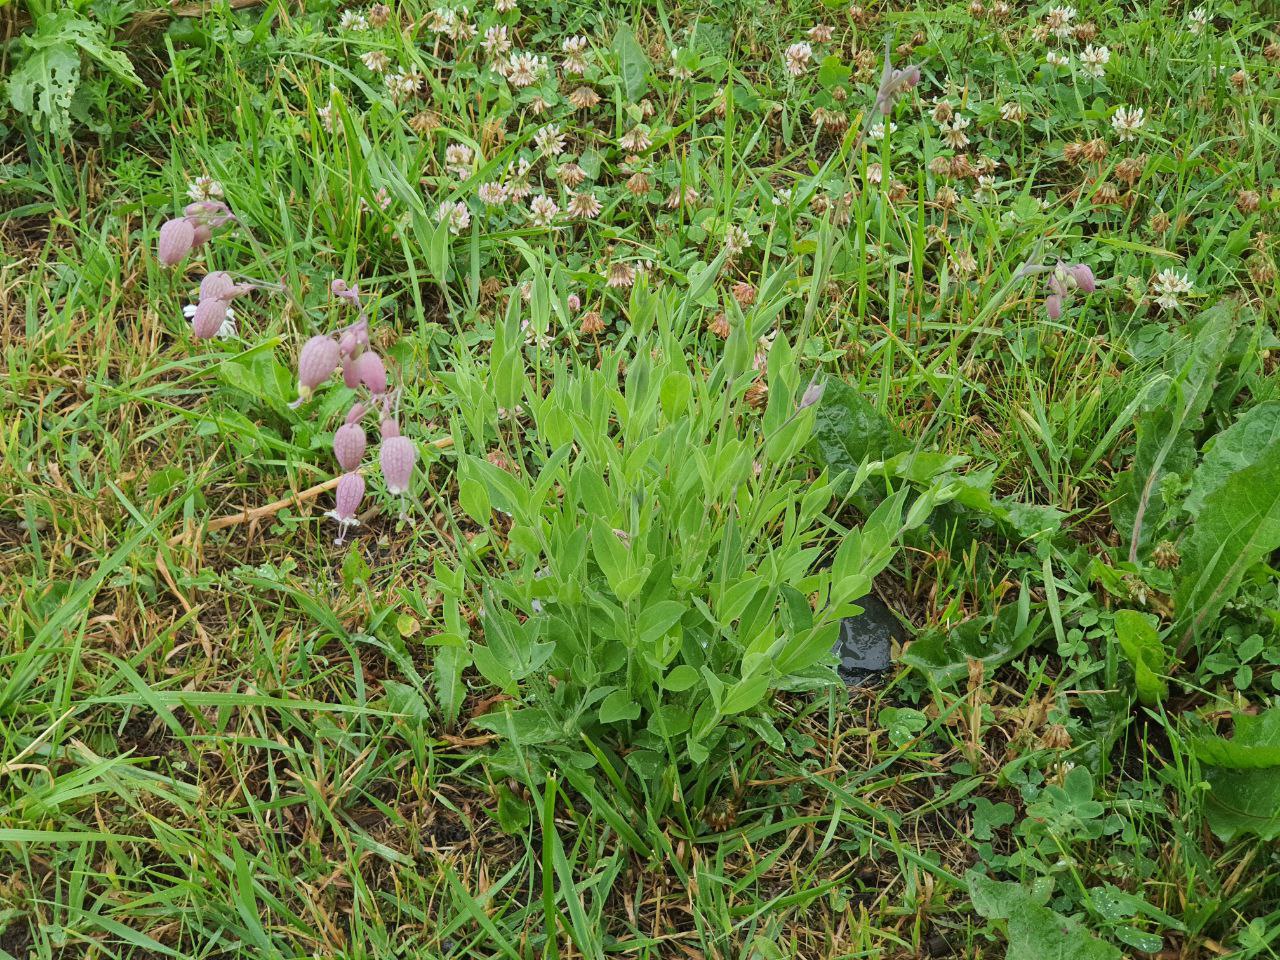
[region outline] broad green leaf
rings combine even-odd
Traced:
[[[1253,464],[1273,445],[1280,441],[1280,401],[1268,401],[1252,407],[1235,422],[1215,436],[1191,479],[1191,486],[1182,508],[1196,518],[1204,506],[1206,497],[1219,488],[1235,472]]]
[[[1117,639],[1123,652],[1134,668],[1136,688],[1141,701],[1148,705],[1155,704],[1167,694],[1167,684],[1163,677],[1168,671],[1168,653],[1150,617],[1136,611],[1124,609],[1116,612],[1114,622]]]
[[[931,676],[939,686],[949,686],[963,680],[968,674],[968,660],[982,661],[988,671],[1016,657],[1036,641],[1044,616],[1043,612],[1028,618],[1023,616],[1017,606],[1004,606],[994,618],[982,618],[968,621],[948,630],[932,629],[917,637],[902,655],[901,661]]]
[[[864,460],[884,460],[908,447],[907,442],[886,416],[878,411],[854,388],[834,378],[827,382],[822,398],[816,406],[816,415],[811,444],[816,459],[828,468],[833,476],[843,471],[847,473],[845,484]]]
[[[1225,302],[1203,313],[1190,327],[1197,332],[1191,340],[1180,343],[1169,358],[1166,379],[1154,381],[1145,396],[1135,423],[1136,441],[1132,468],[1119,475],[1113,487],[1112,521],[1130,547],[1130,560],[1136,560],[1148,546],[1151,536],[1150,511],[1161,502],[1161,488],[1168,474],[1190,475],[1195,456],[1193,433],[1199,426],[1232,340],[1235,327],[1235,308]]]
[[[1273,707],[1258,715],[1236,714],[1234,736],[1230,739],[1202,737],[1191,739],[1191,748],[1200,760],[1211,767],[1207,775],[1210,788],[1206,798],[1206,812],[1209,824],[1218,836],[1227,841],[1242,835],[1256,835],[1267,842],[1280,838],[1280,769],[1280,711],[1280,707]]]
[[[1006,921],[1009,945],[1005,960],[1121,960],[1123,955],[1118,948],[1097,938],[1079,921],[1062,915],[1044,905],[1050,892],[1051,882],[1030,890],[1017,883],[1001,883],[972,870],[966,876],[970,896],[977,912],[985,918]]]
[[[1175,592],[1177,619],[1175,635],[1179,637],[1179,653],[1183,652],[1208,624],[1212,623],[1227,602],[1233,598],[1247,570],[1280,546],[1280,442],[1263,450],[1253,464],[1230,475],[1227,480],[1206,495],[1200,514],[1184,541]]]
[[[625,22],[620,24],[614,36],[612,46],[619,59],[619,67],[623,82],[623,89],[627,99],[637,104],[648,88],[648,74],[650,63],[639,43],[631,26]]]
[[[637,719],[640,714],[640,705],[635,701],[630,692],[624,689],[615,691],[607,696],[601,704],[598,713],[601,722],[606,724]]]

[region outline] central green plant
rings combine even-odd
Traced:
[[[489,562],[479,580],[483,642],[470,645],[469,656],[482,676],[515,699],[517,707],[481,718],[483,723],[528,747],[593,756],[585,748],[616,750],[642,778],[670,763],[704,763],[736,723],[778,747],[783,741],[770,721],[771,694],[780,689],[807,689],[837,683],[832,650],[842,618],[861,612],[856,604],[891,558],[902,529],[924,520],[937,492],[916,499],[904,519],[905,491],[887,496],[860,529],[847,529],[831,515],[871,471],[840,477],[815,473],[799,455],[811,437],[817,390],[804,387],[792,348],[780,334],[767,351],[738,328],[719,363],[704,375],[671,333],[630,336],[592,367],[565,365],[542,392],[524,374],[524,345],[500,330],[490,357],[488,390],[478,388],[463,364],[453,378],[461,396],[507,395],[509,409],[518,399],[524,411],[525,462],[504,470],[476,452],[459,459],[459,497],[464,510],[483,525],[506,528],[499,571]]]

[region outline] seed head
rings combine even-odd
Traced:
[[[393,494],[403,494],[409,490],[410,481],[416,459],[416,449],[411,439],[401,436],[394,436],[383,440],[380,452],[380,463],[388,491]]]
[[[175,266],[185,259],[195,243],[195,227],[186,219],[171,219],[161,226],[158,239],[158,259],[166,266]]]
[[[367,441],[365,433],[358,423],[344,423],[334,434],[333,447],[335,456],[344,471],[353,471],[358,468],[366,449]]]

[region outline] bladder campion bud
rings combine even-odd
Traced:
[[[207,274],[201,281],[199,294],[200,300],[213,299],[229,300],[237,294],[238,288],[229,274],[223,271],[217,271]]]
[[[335,456],[344,471],[353,471],[358,468],[364,454],[367,442],[365,433],[358,423],[346,423],[338,428],[334,435],[333,446]]]
[[[339,347],[337,341],[322,335],[318,335],[309,339],[303,347],[299,356],[298,378],[299,382],[299,397],[294,406],[298,405],[310,398],[315,388],[334,373],[339,361]]]
[[[335,509],[325,514],[339,523],[339,534],[334,543],[339,546],[344,542],[348,528],[360,525],[355,515],[363,498],[365,487],[364,478],[357,472],[346,472],[340,478],[335,493]]]
[[[359,380],[376,396],[385,395],[388,385],[387,376],[384,363],[379,355],[371,350],[365,350],[355,360],[353,364]]]
[[[398,495],[408,491],[412,474],[416,459],[416,448],[409,438],[397,435],[383,440],[380,452],[380,461],[383,474],[389,492]]]
[[[192,319],[193,331],[196,337],[202,339],[208,339],[217,335],[227,317],[228,303],[225,299],[211,298],[202,299],[198,304],[195,313]]]
[[[183,219],[173,219],[166,222],[160,229],[158,241],[158,259],[166,266],[176,266],[187,256],[195,242],[195,230],[191,223]]]

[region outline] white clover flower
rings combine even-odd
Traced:
[[[1014,101],[1010,101],[1003,104],[1000,109],[1000,115],[1004,121],[1018,124],[1022,123],[1026,115],[1024,107],[1018,102]]]
[[[518,6],[517,0],[495,0],[494,5],[494,11],[499,14],[506,14],[517,10]]]
[[[211,177],[202,175],[197,177],[188,185],[187,194],[192,201],[203,202],[218,200],[224,198],[224,192],[222,184]]]
[[[1198,36],[1205,32],[1208,25],[1208,15],[1204,7],[1197,7],[1188,14],[1187,21],[1189,32],[1193,35]]]
[[[491,181],[480,185],[476,194],[482,202],[489,206],[504,206],[509,198],[509,191],[504,184],[495,181]]]
[[[1111,123],[1121,142],[1130,141],[1137,139],[1137,131],[1143,127],[1146,121],[1144,109],[1140,107],[1121,106],[1112,117]]]
[[[383,82],[395,101],[406,99],[416,95],[422,80],[420,75],[411,71],[396,71],[386,75]]]
[[[373,50],[362,54],[360,59],[369,70],[376,74],[383,74],[389,65],[389,57],[384,51],[378,50]]]
[[[463,144],[454,143],[447,146],[445,153],[445,164],[448,171],[461,178],[465,178],[470,175],[474,158],[474,152],[471,147]]]
[[[439,205],[436,216],[437,222],[448,224],[449,233],[457,235],[469,227],[471,219],[470,210],[463,201],[444,201]]]
[[[483,48],[488,56],[495,60],[504,56],[512,49],[512,43],[508,33],[508,28],[504,25],[487,27],[482,44]]]
[[[588,192],[571,194],[567,207],[567,212],[573,217],[579,219],[594,219],[599,215],[602,209],[602,204],[594,195]]]
[[[538,149],[544,154],[551,157],[556,157],[564,152],[566,144],[566,138],[558,125],[550,124],[539,129],[535,135],[535,143]]]
[[[581,75],[586,72],[587,66],[585,56],[589,46],[589,39],[584,36],[574,36],[563,39],[560,50],[566,55],[561,65],[566,73],[576,75]]]
[[[542,227],[549,226],[559,212],[558,206],[551,198],[540,194],[530,202],[529,213],[529,219],[534,225]]]
[[[1073,29],[1072,21],[1076,18],[1077,12],[1073,6],[1060,6],[1051,8],[1046,16],[1045,22],[1051,33],[1060,39],[1067,39],[1072,35]]]
[[[746,230],[738,225],[731,224],[726,227],[724,239],[724,247],[726,254],[726,259],[732,259],[738,256],[750,246],[750,237]]]
[[[970,121],[967,117],[957,114],[950,121],[938,124],[944,143],[951,148],[958,150],[962,149],[968,145],[969,139],[965,131],[970,125]]]
[[[651,144],[647,130],[641,126],[635,126],[618,141],[621,149],[631,153],[638,153],[648,149]]]
[[[343,12],[339,25],[340,29],[352,32],[360,32],[369,30],[369,25],[366,18],[362,13],[352,10],[348,10]]]
[[[784,55],[788,72],[793,76],[800,76],[805,72],[812,58],[812,48],[808,42],[797,42],[787,48]]]
[[[1193,285],[1188,275],[1171,269],[1166,269],[1157,274],[1152,283],[1152,291],[1157,294],[1155,302],[1164,310],[1176,310],[1180,305],[1179,296],[1191,293]]]
[[[898,128],[896,124],[890,121],[887,128],[885,121],[878,121],[867,130],[867,139],[874,141],[880,141],[884,139],[887,133],[891,133],[896,132]]]
[[[521,88],[530,86],[538,81],[544,70],[546,63],[545,58],[540,58],[533,54],[521,53],[513,53],[507,65],[507,79],[514,87]]]
[[[1064,66],[1069,66],[1070,62],[1070,56],[1055,50],[1049,50],[1046,55],[1046,62],[1051,66],[1057,67]]]
[[[1105,45],[1097,47],[1088,44],[1080,54],[1080,60],[1084,67],[1086,73],[1096,78],[1103,78],[1106,64],[1110,61],[1110,51]]]

